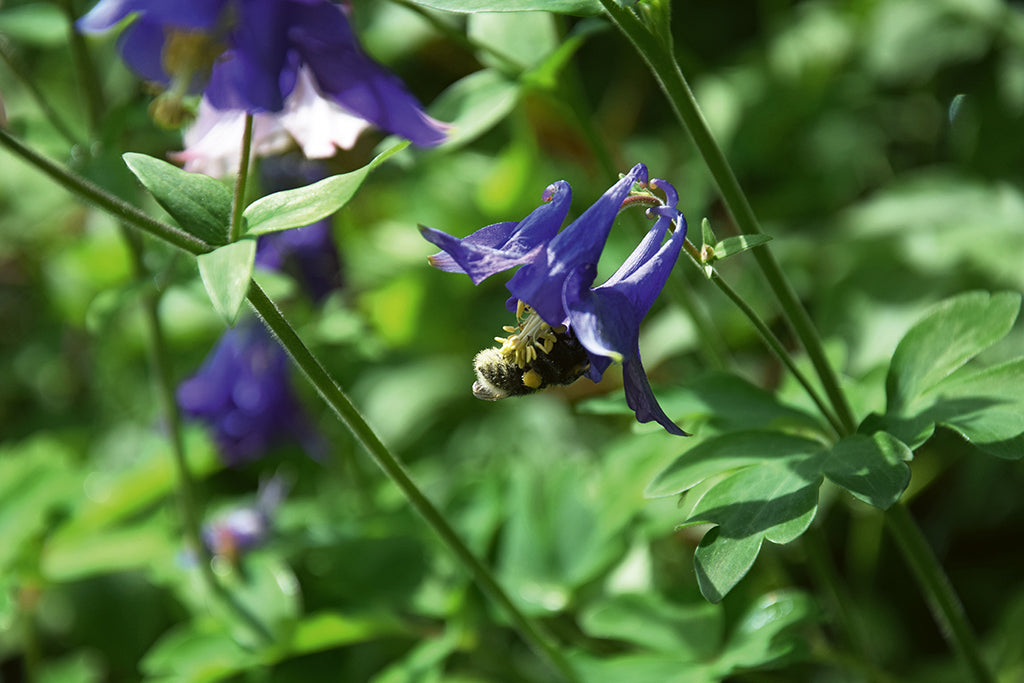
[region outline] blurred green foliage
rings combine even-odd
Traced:
[[[693,235],[706,214],[720,240],[735,234],[701,160],[633,48],[598,17],[432,14],[447,34],[402,3],[355,2],[355,23],[369,50],[404,78],[440,119],[462,122],[449,147],[404,152],[375,170],[334,221],[345,284],[316,312],[280,274],[255,273],[382,438],[524,610],[554,632],[588,682],[754,680],[751,670],[777,670],[756,680],[963,680],[875,512],[831,483],[799,507],[797,534],[746,531],[758,562],[735,570],[735,588],[717,604],[705,602],[693,561],[707,527],[678,526],[685,521],[721,523],[709,491],[729,477],[745,496],[798,478],[792,463],[758,471],[723,467],[654,493],[686,496],[644,498],[686,449],[711,450],[738,430],[780,430],[818,450],[825,425],[736,309],[684,261],[645,324],[641,351],[665,411],[697,436],[686,442],[634,421],[613,376],[495,405],[473,399],[471,358],[511,321],[502,281],[480,284],[428,268],[417,223],[462,236],[486,224],[520,218],[536,206],[547,183],[570,179],[578,212],[638,160],[679,188]],[[148,281],[137,281],[117,225],[5,154],[0,179],[0,679],[52,681],[216,680],[428,682],[545,681],[552,677],[308,387],[294,383],[332,451],[323,463],[286,444],[259,462],[227,469],[203,429],[188,424],[185,443],[206,516],[252,501],[259,481],[280,472],[292,483],[270,543],[217,573],[272,641],[207,594],[182,534],[169,447],[153,382],[140,301],[157,287],[176,379],[193,373],[223,330],[190,259],[145,239]],[[788,274],[827,340],[859,419],[924,418],[905,427],[938,431],[914,456],[908,500],[961,596],[1000,681],[1024,677],[1024,595],[1016,549],[1024,542],[1020,443],[990,457],[966,440],[984,426],[942,404],[989,389],[993,366],[1006,422],[1020,422],[1019,357],[1024,330],[1004,313],[1002,338],[936,394],[886,395],[886,373],[924,374],[946,350],[949,328],[896,345],[934,303],[965,290],[1022,291],[1024,282],[1024,11],[1000,0],[810,0],[800,2],[672,3],[676,55]],[[48,4],[22,0],[0,7],[0,41],[14,68],[0,68],[0,91],[12,133],[124,197],[162,216],[119,160],[125,150],[161,157],[181,140],[147,121],[150,94],[118,63],[112,36],[91,41],[111,112],[90,144],[62,15]],[[744,254],[719,266],[743,297],[784,336],[773,302]],[[333,173],[359,169],[390,142],[371,134],[330,162]],[[624,219],[611,236],[604,273],[635,245],[640,229]],[[865,436],[842,446],[862,458],[883,457],[897,476],[909,465]],[[70,145],[40,108],[26,82],[41,91],[78,143]],[[711,321],[718,357],[701,345],[692,310]],[[832,595],[829,570],[842,575],[846,596]],[[824,475],[843,485],[857,474],[824,468]]]

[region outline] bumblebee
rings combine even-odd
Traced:
[[[569,385],[589,370],[589,359],[586,351],[573,334],[563,327],[551,328],[531,311],[527,315],[522,321],[524,306],[520,305],[520,326],[504,328],[512,335],[506,338],[494,338],[503,345],[482,350],[475,356],[474,365],[477,378],[473,385],[473,393],[478,399],[494,401],[510,397],[531,394],[553,385]]]

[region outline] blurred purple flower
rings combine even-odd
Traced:
[[[225,333],[195,375],[180,384],[177,390],[177,400],[185,415],[202,421],[211,427],[225,463],[234,465],[260,458],[272,447],[289,439],[298,440],[309,454],[315,456],[323,450],[318,435],[312,430],[289,383],[288,361],[285,353],[263,326],[254,321],[244,321]]]
[[[447,126],[429,117],[401,80],[366,55],[358,43],[342,6],[330,0],[102,0],[76,24],[84,32],[106,31],[131,14],[138,15],[120,38],[120,52],[127,63],[143,78],[164,84],[174,97],[201,90],[214,109],[256,112],[281,112],[300,79],[300,71],[307,70],[319,94],[341,106],[344,110],[385,130],[404,137],[421,146],[433,146],[445,141]]]
[[[663,412],[652,391],[639,355],[639,326],[664,285],[682,247],[686,232],[686,221],[676,207],[679,195],[671,184],[657,178],[649,182],[647,168],[639,163],[563,231],[558,232],[568,208],[569,186],[563,180],[546,188],[543,204],[520,223],[503,223],[485,227],[461,240],[427,227],[420,228],[426,239],[445,250],[431,257],[431,263],[445,271],[467,273],[475,284],[496,273],[521,266],[506,286],[512,294],[507,306],[519,315],[527,305],[529,313],[503,342],[501,353],[524,369],[541,353],[549,353],[564,333],[572,336],[585,348],[589,361],[588,377],[597,382],[612,362],[622,361],[626,401],[640,422],[655,421],[672,434],[687,435]],[[647,193],[645,200],[660,204],[647,212],[658,219],[632,254],[606,282],[594,288],[597,265],[616,216],[636,185],[664,191],[665,202]],[[665,236],[674,224],[675,229],[665,242]]]
[[[244,554],[262,545],[268,540],[273,528],[273,514],[286,496],[288,486],[281,477],[276,475],[269,480],[262,482],[257,493],[257,499],[254,504],[232,509],[204,524],[201,531],[203,544],[211,554],[223,557],[236,564]]]
[[[256,259],[257,267],[285,272],[296,280],[315,303],[319,303],[333,290],[341,286],[341,265],[337,249],[332,236],[330,217],[307,226],[263,235],[259,238]],[[260,174],[263,185],[268,192],[276,192],[310,184],[325,177],[324,165],[303,159],[297,155],[286,155],[267,159],[260,167]]]

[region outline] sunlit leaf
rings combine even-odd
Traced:
[[[705,598],[712,602],[719,602],[751,568],[764,539],[781,544],[791,542],[806,530],[815,515],[821,478],[817,462],[773,462],[743,469],[715,485],[700,499],[685,524],[710,523],[718,525],[703,537],[695,553],[694,560],[698,583]]]
[[[1014,292],[1004,292],[990,295],[986,292],[969,292],[947,300],[911,328],[900,342],[893,356],[886,382],[888,413],[905,416],[917,398],[976,355],[1006,335],[1016,319],[1020,308],[1021,295]]]
[[[714,254],[717,260],[740,253],[771,241],[772,237],[768,235],[760,234],[752,234],[750,235],[740,235],[726,238],[714,245]]]
[[[392,146],[378,155],[365,166],[352,172],[329,177],[307,186],[266,195],[247,206],[243,213],[246,234],[257,235],[306,226],[332,215],[347,203],[355,194],[370,172],[390,157],[408,146],[408,141],[403,141]]]
[[[824,473],[830,480],[846,489],[857,498],[876,507],[886,509],[896,502],[910,481],[910,469],[907,463],[912,457],[912,452],[906,444],[884,431],[879,431],[869,436],[859,434],[844,437],[838,441],[824,462]]]

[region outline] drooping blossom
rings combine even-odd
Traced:
[[[517,311],[519,323],[503,341],[500,352],[526,369],[538,355],[575,340],[584,347],[589,360],[588,377],[597,382],[612,362],[622,362],[626,401],[640,422],[655,421],[672,434],[687,435],[663,412],[652,391],[639,354],[639,326],[664,285],[685,240],[686,222],[676,207],[679,198],[673,186],[660,178],[649,181],[646,166],[638,164],[565,229],[559,230],[568,210],[569,186],[563,180],[548,187],[544,194],[544,203],[520,222],[489,225],[462,239],[423,226],[424,237],[444,250],[430,259],[434,265],[446,271],[467,273],[475,284],[496,273],[519,267],[507,286],[512,295],[507,305],[510,311]],[[636,185],[665,193],[664,201],[647,192],[643,199],[660,203],[647,211],[656,221],[638,246],[614,274],[603,283],[594,287],[597,265],[616,216]],[[529,383],[529,371],[522,380]]]
[[[105,32],[130,15],[136,15],[120,38],[120,51],[127,64],[144,79],[164,85],[169,101],[178,102],[183,94],[202,92],[209,105],[216,110],[235,110],[253,114],[282,112],[295,89],[307,78],[317,94],[339,106],[349,114],[426,147],[443,143],[447,126],[429,117],[401,80],[365,54],[357,40],[342,6],[330,0],[102,0],[75,24],[83,32]]]
[[[307,159],[325,159],[333,156],[338,149],[351,149],[360,135],[369,126],[368,122],[349,113],[338,104],[320,95],[307,69],[302,68],[295,89],[286,97],[283,110],[275,113],[258,113],[253,115],[252,154],[258,157],[266,157],[283,152],[296,144]],[[244,133],[246,112],[239,110],[218,110],[204,97],[200,102],[196,118],[184,132],[185,150],[170,155],[174,160],[183,162],[186,171],[221,177],[238,173],[241,153],[240,142]]]

